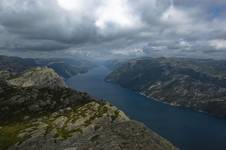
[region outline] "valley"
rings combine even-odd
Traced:
[[[24,60],[19,59],[22,64],[17,61],[12,65],[2,63],[6,61],[0,61],[1,66],[5,66],[1,68],[0,85],[0,150],[58,150],[73,149],[86,150],[90,148],[94,150],[106,149],[124,149],[133,150],[142,149],[147,150],[151,149],[156,150],[174,150],[179,149],[167,140],[146,127],[144,124],[131,119],[122,111],[108,102],[95,98],[84,92],[73,90],[66,85],[63,78],[59,75],[51,68],[46,67],[23,66]],[[13,68],[19,68],[16,66],[21,66],[21,69],[14,71]]]

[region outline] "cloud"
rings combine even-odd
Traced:
[[[163,14],[160,19],[162,19],[160,20],[168,24],[174,25],[178,26],[176,25],[186,24],[190,24],[192,21],[192,17],[190,17],[188,13],[184,11],[174,7],[174,5],[171,5]]]
[[[225,49],[226,33],[226,2],[223,0],[214,1],[210,0],[201,1],[197,0],[173,0],[175,1],[166,0],[74,0],[0,0],[0,51],[6,53],[25,54],[25,52],[29,53],[43,52],[52,56],[56,53],[73,56],[77,55],[93,57],[106,57],[110,58],[114,57],[159,56],[192,56],[207,57],[209,52],[216,53],[212,57],[217,58],[224,57],[219,52]]]
[[[216,40],[211,40],[209,44],[209,45],[218,50],[223,49],[226,51],[226,40],[220,39],[214,39]]]
[[[102,29],[111,28],[113,26],[118,26],[122,28],[130,28],[135,27],[135,24],[139,23],[135,15],[134,16],[132,10],[128,5],[128,1],[126,0],[116,0],[112,1],[105,1],[103,5],[97,9],[97,18],[95,22],[96,27]],[[110,29],[106,29],[108,30]]]

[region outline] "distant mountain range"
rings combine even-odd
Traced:
[[[216,116],[221,117],[226,117],[226,61],[222,60],[213,60],[209,59],[205,60],[201,59],[171,58],[143,58],[139,59],[134,59],[126,62],[116,63],[112,73],[107,76],[106,80],[109,81],[118,83],[124,87],[134,90],[147,97],[154,98],[159,101],[164,102],[176,106],[181,106],[191,108],[198,111],[203,111]]]
[[[1,70],[0,75],[2,71],[7,71],[11,73],[19,73],[23,72],[28,69],[30,69],[34,67],[45,67],[45,66],[53,69],[61,76],[65,78],[67,78],[71,77],[80,73],[84,73],[96,66],[91,62],[86,60],[78,59],[78,60],[58,58],[40,59],[25,58],[13,57],[4,56],[0,55],[0,66]]]
[[[0,85],[0,149],[5,150],[86,150],[90,149],[95,150],[116,150],[120,149],[129,150],[176,150],[177,148],[172,144],[152,131],[148,129],[140,123],[129,119],[123,112],[114,106],[106,102],[98,101],[90,96],[86,93],[75,91],[67,87],[63,80],[53,69],[46,67],[37,67],[37,62],[32,59],[25,59],[3,57],[4,61],[0,59],[1,64]]]

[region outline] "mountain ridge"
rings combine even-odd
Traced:
[[[226,117],[226,71],[224,71],[226,62],[224,61],[209,60],[195,59],[171,58],[147,58],[141,59],[131,60],[127,62],[122,64],[106,77],[106,80],[109,81],[118,83],[124,87],[134,90],[145,96],[150,98],[154,98],[159,101],[170,104],[174,106],[178,106],[191,108],[198,111],[203,111],[216,116],[221,117]]]
[[[31,69],[19,75],[19,77],[8,80],[8,83],[15,86],[26,87],[30,87],[34,86],[41,87],[52,87],[50,88],[59,87],[66,87],[66,85],[64,81],[53,69],[46,67],[40,68],[42,67],[37,67],[32,69]]]

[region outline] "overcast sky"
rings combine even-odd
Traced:
[[[129,0],[0,0],[0,54],[34,57],[42,57],[46,56],[57,57],[87,56],[95,58],[108,58],[131,57],[150,56],[157,57],[164,56],[214,58],[226,58],[226,0]]]

